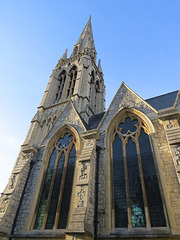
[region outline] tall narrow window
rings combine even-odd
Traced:
[[[91,73],[90,86],[89,96],[90,104],[91,107],[95,114],[95,98],[96,94],[95,85],[95,76],[94,69]]]
[[[126,228],[129,226],[133,228],[137,228],[149,226],[154,227],[165,227],[166,223],[161,196],[156,173],[154,161],[149,138],[150,133],[145,123],[138,117],[130,113],[126,113],[116,126],[113,133],[113,141],[112,145],[113,159],[113,179],[114,195],[115,227],[118,228]]]
[[[76,81],[77,73],[77,68],[75,65],[70,71],[68,75],[69,75],[69,83],[67,91],[67,98],[73,95]]]
[[[66,79],[66,72],[64,69],[59,76],[58,82],[59,80],[58,90],[56,94],[56,97],[55,102],[59,102],[62,96],[63,91]]]
[[[52,149],[52,153],[49,159],[49,164],[47,170],[38,210],[35,224],[34,229],[64,229],[66,228],[70,206],[71,195],[73,183],[73,179],[75,164],[76,149],[76,145],[75,136],[70,132],[65,133],[67,134],[62,135],[59,139],[54,145]]]

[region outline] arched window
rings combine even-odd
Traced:
[[[124,228],[131,227],[135,228],[146,227],[166,227],[166,223],[162,201],[154,161],[154,155],[153,157],[150,141],[150,133],[148,127],[138,116],[127,112],[116,125],[114,129],[112,145],[113,163],[113,172],[112,170],[113,178],[114,202],[114,210],[115,228]]]
[[[75,165],[76,149],[76,143],[75,136],[69,131],[61,135],[58,141],[56,141],[51,150],[51,154],[49,158],[49,163],[47,169],[43,187],[38,209],[37,212],[36,220],[34,228],[39,230],[48,229],[65,229],[67,224],[68,218],[68,214],[70,207],[71,194],[72,190],[73,182],[73,178]]]
[[[77,71],[77,67],[75,66],[70,70],[68,76],[69,74],[69,85],[67,89],[67,98],[73,95],[74,91],[75,83],[76,83]]]
[[[94,88],[95,78],[94,71],[91,72],[90,84],[89,97],[91,108],[93,106],[94,102],[95,88],[94,90],[95,86]]]
[[[66,79],[66,72],[64,69],[59,76],[58,81],[59,81],[58,90],[56,94],[56,98],[55,102],[59,102],[62,96],[63,91]]]

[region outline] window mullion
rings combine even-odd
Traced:
[[[128,228],[131,229],[132,227],[132,216],[131,209],[130,194],[129,186],[128,173],[127,161],[126,154],[126,146],[125,141],[126,140],[122,139],[123,153],[124,168],[125,182],[126,192],[127,202],[128,222]]]
[[[58,227],[60,212],[61,205],[62,201],[63,193],[65,183],[67,168],[68,163],[69,153],[72,147],[72,145],[70,145],[65,154],[65,160],[63,172],[61,183],[59,196],[58,201],[56,212],[56,215],[54,224],[53,228],[55,231]]]
[[[146,221],[146,225],[147,229],[151,229],[151,225],[150,216],[148,204],[146,190],[145,186],[144,177],[142,163],[140,151],[139,142],[136,136],[136,146],[138,161],[139,170],[141,183],[142,189],[143,198],[145,213]]]
[[[54,167],[52,178],[51,182],[50,189],[48,196],[47,207],[46,205],[46,210],[43,222],[42,229],[42,230],[45,229],[46,224],[48,216],[48,214],[50,206],[51,199],[53,190],[54,183],[57,169],[57,167],[59,159],[59,155],[56,156],[56,161]],[[61,153],[60,154],[61,156]]]

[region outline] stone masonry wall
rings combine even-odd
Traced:
[[[158,120],[157,120],[153,122],[156,132],[156,136],[157,146],[160,157],[161,162],[162,170],[164,174],[164,179],[166,186],[167,184],[168,192],[167,192],[169,196],[168,196],[172,210],[169,214],[169,216],[175,219],[175,223],[179,226],[180,226],[180,188],[179,184],[174,165],[170,149],[170,147],[168,144],[165,133],[163,125],[160,124]],[[170,212],[170,209],[166,209],[169,210]]]
[[[28,231],[28,223],[29,219],[32,214],[32,207],[34,204],[34,199],[35,193],[37,189],[39,182],[39,177],[43,162],[41,161],[44,149],[45,148],[40,148],[34,158],[34,161],[35,163],[30,174],[28,182],[24,193],[23,200],[22,200],[18,215],[13,233],[15,235],[19,235]]]
[[[106,196],[105,192],[106,192],[105,188],[107,183],[106,175],[107,169],[104,169],[107,167],[107,163],[105,163],[105,157],[104,138],[104,133],[101,133],[100,135],[100,139],[98,142],[98,146],[100,147],[99,162],[99,170],[98,187],[98,216],[99,220],[98,229],[98,233],[102,233],[101,228],[102,230],[105,226],[105,222],[106,206]]]

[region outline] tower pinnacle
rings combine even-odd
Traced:
[[[78,40],[76,44],[74,45],[74,49],[72,55],[70,56],[74,56],[78,54],[78,53],[82,53],[87,47],[89,49],[88,53],[95,59],[96,59],[96,51],[93,37],[91,21],[91,16],[90,16],[88,21]]]
[[[67,47],[64,53],[60,59],[61,60],[66,60],[67,58],[67,52],[68,50]]]

